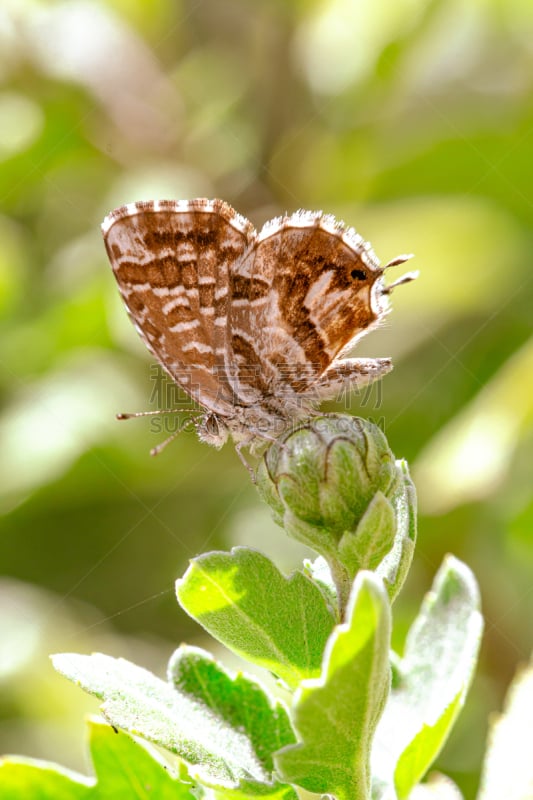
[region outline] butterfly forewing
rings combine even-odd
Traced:
[[[243,253],[254,228],[222,201],[191,201],[186,205],[170,201],[156,203],[138,203],[120,208],[107,218],[104,232],[107,251],[126,307],[138,331],[150,350],[175,381],[206,408],[224,415],[231,413],[233,402],[232,391],[226,376],[225,364],[229,269]]]

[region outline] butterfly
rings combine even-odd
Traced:
[[[102,225],[106,249],[127,311],[146,346],[170,376],[203,409],[195,425],[201,440],[219,447],[232,435],[238,450],[274,439],[293,423],[308,417],[322,400],[332,398],[348,386],[359,388],[382,377],[393,368],[389,358],[343,358],[359,339],[382,322],[388,312],[390,290],[417,277],[410,272],[387,286],[383,279],[385,270],[412,257],[403,254],[382,267],[370,246],[354,230],[328,214],[303,210],[268,221],[258,233],[249,221],[220,199],[142,201],[119,207],[107,216]]]

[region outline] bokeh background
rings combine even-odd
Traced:
[[[239,543],[261,547],[286,571],[299,565],[301,553],[273,524],[230,445],[218,453],[185,434],[155,460],[147,453],[165,434],[151,419],[116,423],[115,412],[158,408],[166,390],[120,304],[98,228],[110,208],[139,199],[219,196],[258,224],[286,210],[323,208],[358,228],[383,260],[414,251],[420,280],[397,290],[388,324],[361,343],[359,354],[394,357],[396,368],[378,390],[351,399],[350,411],[382,422],[396,455],[408,458],[420,496],[420,539],[412,572],[396,608],[396,644],[398,649],[444,554],[451,551],[473,568],[480,583],[487,626],[477,678],[457,728],[437,764],[459,783],[467,799],[475,797],[489,714],[499,709],[517,665],[528,660],[532,642],[533,527],[532,460],[533,379],[531,222],[533,215],[533,7],[528,0],[223,0],[126,0],[49,2],[4,0],[0,3],[0,332],[1,416],[0,751],[40,756],[83,770],[83,712],[97,705],[52,672],[48,652],[98,650],[130,658],[161,673],[173,648],[183,640],[202,642],[200,632],[175,604],[173,585],[194,553]]]

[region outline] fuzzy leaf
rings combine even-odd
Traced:
[[[294,689],[302,679],[319,676],[324,648],[335,622],[333,613],[320,589],[308,576],[298,571],[286,578],[265,555],[248,548],[236,547],[230,553],[216,552],[208,553],[193,560],[183,578],[177,581],[177,596],[182,607],[214,637],[240,656],[271,671]]]
[[[463,704],[472,677],[481,638],[482,626],[477,585],[470,569],[449,555],[436,576],[431,592],[426,596],[420,613],[408,634],[404,657],[397,669],[395,681],[384,713],[377,729],[372,756],[375,794],[379,797],[384,787],[394,787],[399,799],[404,800],[422,777],[440,751]]]
[[[211,656],[201,649],[189,646],[182,646],[173,655],[169,664],[169,679],[181,697],[190,699],[191,703],[200,703],[206,711],[232,730],[244,733],[263,774],[263,782],[266,777],[270,785],[273,768],[272,753],[296,740],[286,712],[281,703],[272,701],[261,686],[240,673],[232,679]],[[246,787],[250,794],[258,793],[245,779],[241,778],[241,787]],[[270,790],[277,791],[274,787],[270,786]]]
[[[249,795],[276,793],[280,789],[271,775],[269,745],[280,746],[294,740],[286,714],[281,704],[271,702],[258,684],[239,675],[233,681],[208,654],[193,648],[184,648],[180,659],[183,665],[187,660],[187,653],[191,653],[191,660],[197,665],[202,659],[209,665],[212,681],[209,685],[197,685],[196,692],[179,690],[148,672],[127,661],[98,654],[87,656],[64,654],[52,657],[56,669],[81,687],[103,700],[102,713],[115,726],[146,739],[178,755],[189,765],[192,777],[208,785],[227,790],[244,788]],[[172,664],[179,658],[175,654]]]
[[[312,792],[332,794],[339,800],[367,800],[370,786],[369,757],[372,737],[387,697],[390,680],[389,658],[390,628],[389,600],[381,582],[372,573],[362,572],[356,578],[348,606],[346,622],[335,629],[327,645],[321,678],[303,682],[294,697],[293,718],[300,741],[297,745],[287,747],[276,755],[275,761],[285,779]]]
[[[166,800],[194,800],[190,784],[183,783],[171,775],[156,753],[151,753],[144,747],[123,733],[116,733],[110,725],[98,720],[90,720],[89,725],[90,747],[96,779],[82,776],[51,763],[31,759],[7,758],[0,765],[0,783],[2,800],[97,800],[116,800],[120,798]]]
[[[533,665],[515,679],[508,694],[504,713],[495,722],[489,738],[489,744],[483,771],[479,800],[531,800],[533,796],[533,762],[531,750],[531,737],[533,714]]]
[[[183,783],[171,774],[167,765],[163,763],[161,757],[154,748],[148,749],[123,732],[117,732],[108,724],[101,721],[90,721],[89,726],[91,755],[97,780],[95,799],[101,800],[124,797],[133,798],[147,798],[152,797],[156,800],[194,800],[192,783]]]

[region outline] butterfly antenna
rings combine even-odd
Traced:
[[[189,414],[202,414],[201,411],[194,409],[162,409],[150,411],[134,412],[130,413],[126,412],[116,414],[116,420],[124,420],[141,417],[165,414],[172,414],[183,413],[185,412]]]

